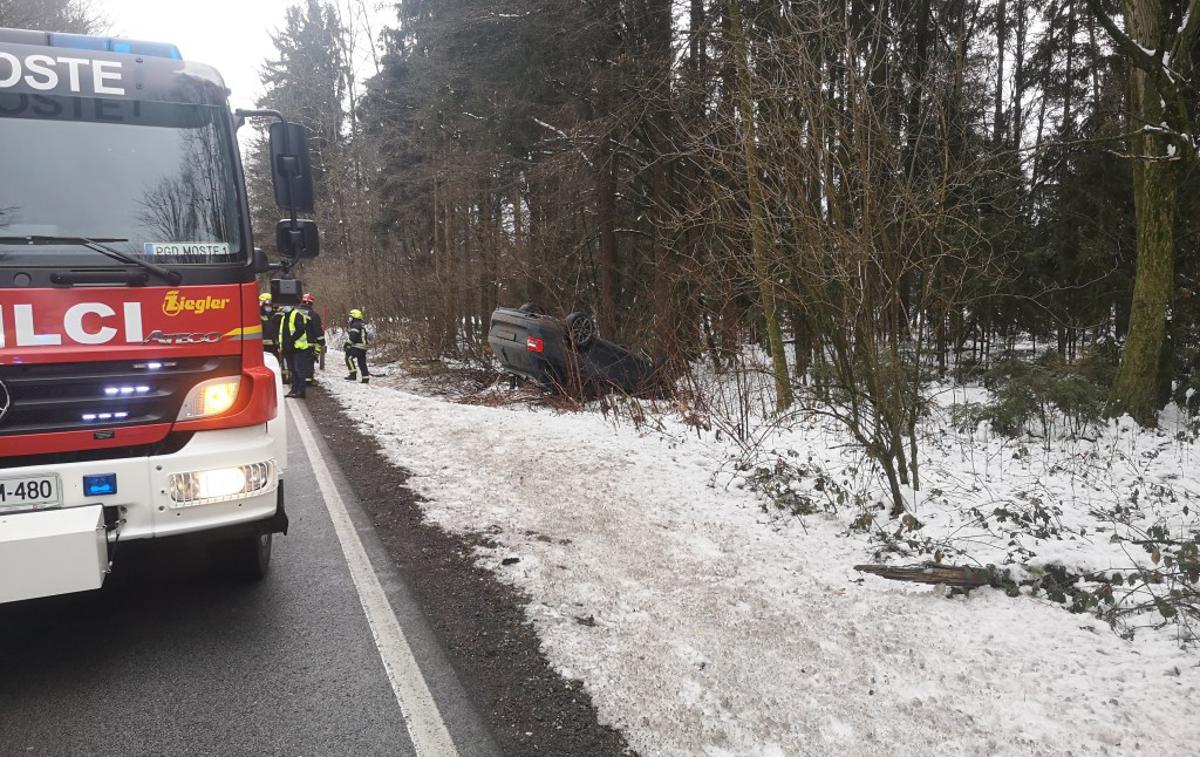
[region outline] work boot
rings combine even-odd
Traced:
[[[352,381],[357,381],[358,377],[355,373],[351,373],[345,377],[345,380]]]
[[[361,381],[362,384],[368,384],[370,380],[370,377],[366,376],[364,376]]]

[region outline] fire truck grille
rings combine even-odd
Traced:
[[[240,356],[34,365],[0,365],[0,377],[9,398],[9,410],[0,420],[0,439],[14,436],[94,429],[108,429],[174,421],[188,392],[206,378],[240,373]],[[10,439],[4,445],[16,443]]]

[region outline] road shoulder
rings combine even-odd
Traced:
[[[374,440],[359,431],[334,400],[318,390],[309,394],[308,407],[323,439],[324,451],[336,460],[361,509],[356,520],[359,532],[374,531],[363,541],[376,567],[384,554],[398,580],[380,576],[388,592],[410,593],[409,601],[392,599],[418,658],[440,707],[449,687],[460,682],[504,755],[611,755],[629,752],[621,733],[600,724],[590,698],[579,681],[562,679],[550,666],[540,649],[540,640],[524,614],[528,598],[474,563],[476,541],[448,533],[424,520],[419,497],[407,487],[408,473],[387,460]],[[454,730],[463,728],[464,713],[443,712],[457,743],[472,743]],[[446,659],[459,681],[438,680],[439,659]],[[373,529],[365,529],[358,519],[368,520]],[[419,613],[405,612],[404,607],[419,607]]]

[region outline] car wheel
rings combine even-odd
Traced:
[[[598,334],[594,320],[585,313],[575,312],[567,316],[566,320],[568,339],[575,348],[582,351],[589,349]]]

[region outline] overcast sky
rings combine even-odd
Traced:
[[[261,91],[258,74],[264,60],[275,56],[271,35],[281,27],[285,12],[297,0],[92,0],[109,22],[110,35],[143,40],[169,42],[178,45],[185,59],[211,64],[220,71],[232,92],[230,104],[234,107],[253,107]],[[381,21],[390,20],[390,3],[368,0],[362,4],[372,10],[372,31],[377,35]],[[359,68],[363,75],[370,74],[369,54],[364,53]],[[339,0],[343,7],[359,5],[359,0]]]

